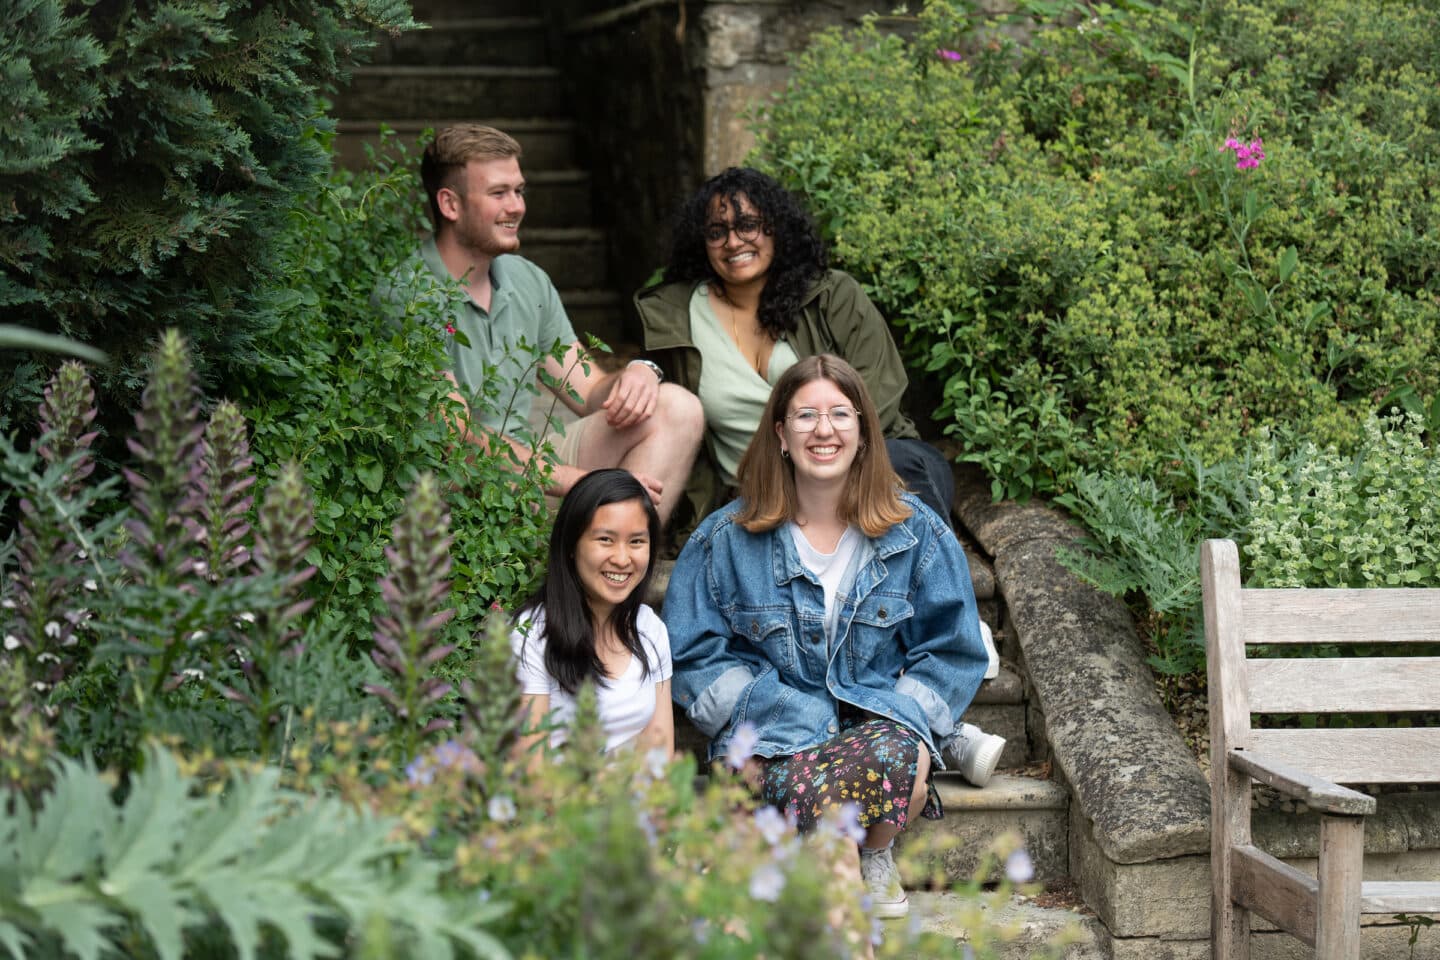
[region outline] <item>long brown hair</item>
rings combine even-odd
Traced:
[[[765,532],[795,518],[798,508],[793,465],[782,453],[776,425],[786,420],[791,400],[801,387],[816,380],[828,380],[841,390],[856,410],[860,423],[860,443],[840,507],[842,521],[858,526],[867,537],[880,536],[913,512],[899,497],[904,485],[891,466],[876,409],[860,374],[844,360],[830,353],[807,357],[789,368],[775,385],[755,433],[737,468],[741,508],[735,520],[750,532]]]

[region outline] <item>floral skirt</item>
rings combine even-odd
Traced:
[[[829,741],[799,753],[763,760],[762,799],[792,817],[802,833],[813,828],[828,808],[856,804],[861,827],[884,823],[903,829],[909,819],[911,798],[916,778],[921,741],[914,733],[895,721],[865,715],[842,721],[841,733]],[[927,819],[940,819],[943,813],[933,782],[928,785],[927,801],[920,814]]]

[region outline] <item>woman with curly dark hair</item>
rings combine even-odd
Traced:
[[[706,420],[705,459],[693,468],[686,496],[696,521],[725,502],[737,486],[737,467],[758,426],[775,382],[801,359],[833,353],[856,368],[874,402],[891,464],[909,489],[943,520],[948,520],[954,488],[950,466],[936,449],[923,442],[901,405],[908,379],[888,325],[857,282],[843,271],[831,269],[814,221],[795,196],[767,174],[748,168],[730,168],[707,181],[681,208],[673,232],[671,257],[662,282],[636,293],[635,304],[643,325],[646,349],[666,377],[699,396]],[[965,724],[971,748],[959,768],[970,782],[983,786],[993,772],[1005,741]],[[988,677],[998,673],[998,658],[992,654]]]

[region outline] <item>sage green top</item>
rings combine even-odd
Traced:
[[[467,348],[453,335],[447,336],[446,348],[451,370],[467,399],[472,397],[472,418],[493,433],[513,436],[528,424],[538,367],[537,358],[558,344],[576,343],[576,335],[550,278],[539,266],[518,255],[501,255],[492,261],[490,271],[492,294],[489,312],[477,305],[450,275],[431,236],[377,288],[375,299],[395,310],[416,302],[422,310],[433,310],[470,342]],[[497,393],[489,402],[480,397],[488,387]]]
[[[798,361],[795,351],[786,341],[775,344],[763,379],[741,353],[737,344],[721,323],[713,308],[706,282],[695,286],[689,305],[691,331],[694,345],[708,359],[699,377],[697,393],[705,415],[706,427],[717,469],[724,484],[734,485],[739,461],[751,441],[773,387],[783,373]]]

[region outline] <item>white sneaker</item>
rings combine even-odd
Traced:
[[[983,619],[979,623],[981,636],[988,658],[988,665],[983,679],[995,679],[999,673],[1000,660],[991,629]]]
[[[942,756],[947,766],[957,770],[966,781],[977,787],[984,787],[993,776],[1006,743],[1005,738],[995,735],[987,734],[977,726],[966,723],[958,726],[954,736],[943,745]]]
[[[861,874],[872,901],[874,916],[883,919],[896,919],[906,917],[909,912],[908,898],[902,886],[898,871],[890,848],[872,849],[862,847],[860,851]]]

